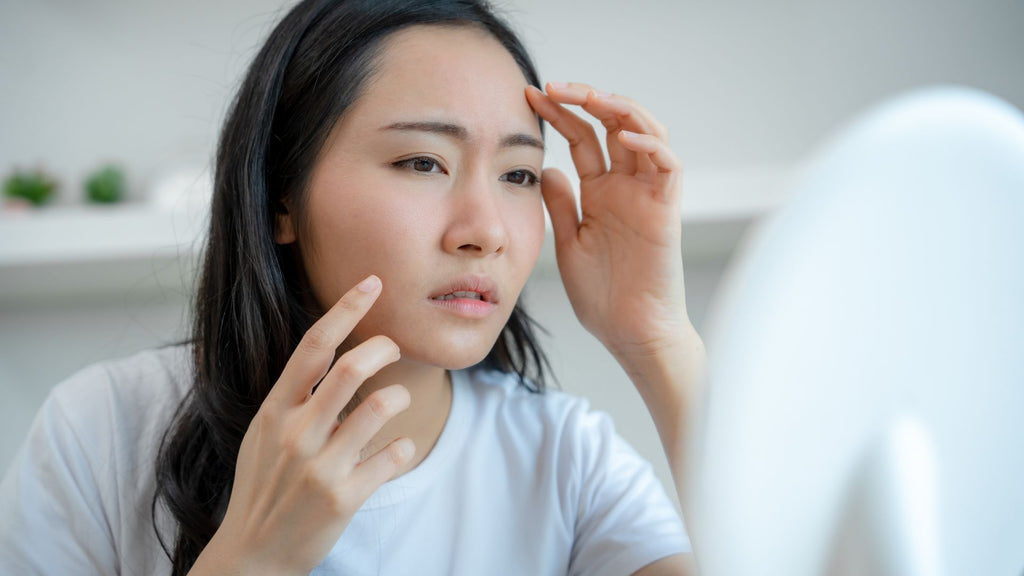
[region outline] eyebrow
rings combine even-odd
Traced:
[[[442,122],[424,121],[418,122],[398,122],[386,126],[381,130],[411,131],[438,134],[461,141],[469,141],[469,132],[460,125]],[[521,146],[528,146],[544,150],[544,143],[539,139],[526,133],[518,133],[505,136],[498,145],[502,148]]]

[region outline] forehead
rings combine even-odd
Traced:
[[[470,26],[417,25],[394,33],[384,41],[373,72],[361,96],[346,115],[345,123],[377,127],[398,121],[443,121],[464,125],[475,136],[521,132],[541,136],[537,120],[525,97],[526,79],[510,53],[492,36],[484,30]]]

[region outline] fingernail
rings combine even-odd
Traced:
[[[612,94],[601,91],[596,90],[592,90],[592,91],[596,98],[602,99],[606,99],[611,98]]]
[[[558,89],[564,89],[569,87],[568,83],[564,82],[549,82],[548,84],[551,88]]]
[[[638,134],[637,133],[626,130],[620,130],[620,133],[626,138],[632,140],[637,138]]]
[[[377,290],[380,285],[380,279],[374,275],[371,275],[358,284],[358,289],[362,292],[367,293],[371,293]]]

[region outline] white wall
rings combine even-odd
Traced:
[[[976,0],[821,2],[807,0],[699,2],[592,0],[586,3],[524,0],[503,3],[532,48],[544,78],[587,81],[606,90],[629,94],[650,108],[673,132],[673,142],[691,176],[791,169],[831,130],[872,101],[915,85],[956,81],[984,88],[1024,106],[1024,80],[1019,60],[1024,51],[1024,3],[1014,0]],[[84,173],[105,159],[122,161],[130,171],[137,195],[143,196],[166,174],[182,167],[207,165],[221,118],[243,67],[281,10],[279,2],[267,0],[181,1],[129,0],[2,0],[0,7],[0,173],[14,166],[44,165],[64,179],[66,204],[77,201],[74,189]],[[184,300],[180,294],[126,289],[104,295],[39,301],[0,299],[0,469],[4,469],[48,387],[85,363],[175,339],[183,333]],[[654,462],[664,480],[669,479],[653,427],[635,391],[599,345],[576,324],[557,280],[550,275],[536,279],[527,298],[553,334],[550,345],[556,371],[566,390],[591,397],[594,405],[613,413],[623,434]],[[687,261],[688,305],[699,326],[727,257]],[[550,161],[565,166],[568,155],[556,145]]]
[[[589,0],[583,3],[560,0],[500,0],[533,51],[543,78],[588,81],[606,90],[628,94],[649,107],[673,133],[674,144],[691,173],[744,170],[762,166],[791,166],[840,122],[880,97],[923,84],[957,82],[986,89],[1024,106],[1024,80],[1019,60],[1024,51],[1024,3],[1017,0],[872,0],[824,2],[813,0],[718,0]],[[207,162],[220,120],[243,67],[282,10],[280,0],[160,1],[152,0],[1,0],[0,19],[0,172],[14,165],[43,164],[62,176],[71,189],[87,169],[108,158],[125,161],[141,188],[177,165]],[[563,164],[567,154],[555,153],[553,160]]]

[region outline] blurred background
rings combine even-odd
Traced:
[[[0,216],[0,471],[5,471],[43,398],[54,385],[88,363],[179,340],[186,336],[195,256],[201,244],[212,152],[219,126],[243,70],[268,32],[292,2],[243,0],[157,2],[152,0],[0,0],[0,173],[6,180],[17,171],[42,171],[58,185],[50,201],[41,207],[7,200]],[[1024,108],[1024,3],[1018,0],[844,1],[779,0],[774,2],[737,1],[591,0],[586,3],[520,0],[497,2],[532,51],[544,80],[584,81],[606,91],[627,94],[645,105],[671,130],[673,146],[685,164],[684,245],[688,309],[700,330],[724,270],[749,226],[784,202],[805,161],[836,129],[872,103],[915,87],[956,83],[980,88]],[[576,323],[557,274],[549,243],[525,295],[531,311],[550,332],[547,347],[561,386],[613,415],[619,431],[651,461],[674,499],[670,476],[653,425],[639,396],[607,352]],[[90,202],[82,184],[111,163],[125,176],[119,203]],[[548,163],[571,170],[566,144],[551,130]]]

